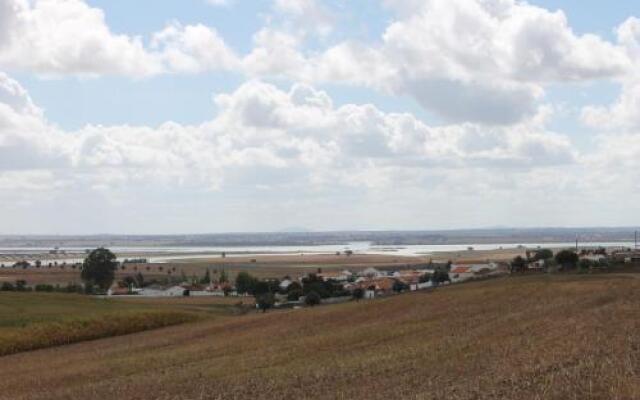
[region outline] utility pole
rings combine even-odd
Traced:
[[[579,242],[578,235],[576,235],[576,253],[578,252],[579,246]]]

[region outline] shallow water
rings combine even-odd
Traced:
[[[221,253],[225,252],[227,257],[248,256],[311,254],[317,254],[341,252],[348,249],[360,254],[382,254],[408,256],[427,255],[442,252],[466,251],[470,247],[477,250],[515,249],[520,246],[532,249],[544,247],[553,248],[574,247],[576,242],[504,244],[484,244],[422,245],[376,246],[369,242],[352,242],[338,245],[282,246],[246,246],[226,247],[214,246],[192,247],[179,247],[175,246],[167,247],[111,247],[112,251],[117,254],[129,254],[128,258],[145,258],[150,262],[168,262],[178,259],[190,259],[194,260],[217,257],[221,257]],[[52,257],[47,257],[50,248],[2,247],[0,251],[0,257],[12,255],[28,261],[39,259],[44,263],[54,262],[63,263],[70,263],[81,262],[84,258],[85,248],[71,247],[60,249],[70,253],[67,258],[59,254],[60,258]],[[633,242],[586,242],[579,245],[583,247],[635,247]]]

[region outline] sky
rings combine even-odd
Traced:
[[[639,226],[640,217],[640,6],[629,1],[569,0],[253,0],[0,0],[0,234],[155,234],[276,231],[298,228],[309,230],[414,230],[505,227]]]

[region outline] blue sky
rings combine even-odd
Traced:
[[[152,233],[278,230],[291,225],[317,229],[437,229],[494,226],[579,226],[640,224],[624,207],[639,194],[635,171],[640,122],[635,112],[639,99],[640,11],[632,2],[477,0],[322,1],[312,0],[206,1],[0,0],[0,200],[9,206],[0,211],[4,233]],[[602,183],[616,190],[601,191]],[[79,209],[80,219],[69,218]]]

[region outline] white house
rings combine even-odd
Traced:
[[[386,276],[386,274],[376,269],[377,268],[370,267],[361,272],[359,275],[371,278],[377,278],[381,277]]]
[[[282,290],[287,290],[287,289],[293,282],[289,279],[284,279],[284,280],[280,282],[279,287]]]
[[[594,262],[602,262],[600,261],[605,260],[608,258],[604,255],[600,254],[592,254],[588,255],[585,255],[580,257],[580,259],[585,259]]]
[[[375,290],[365,290],[364,293],[363,298],[366,299],[371,299],[375,298]]]

